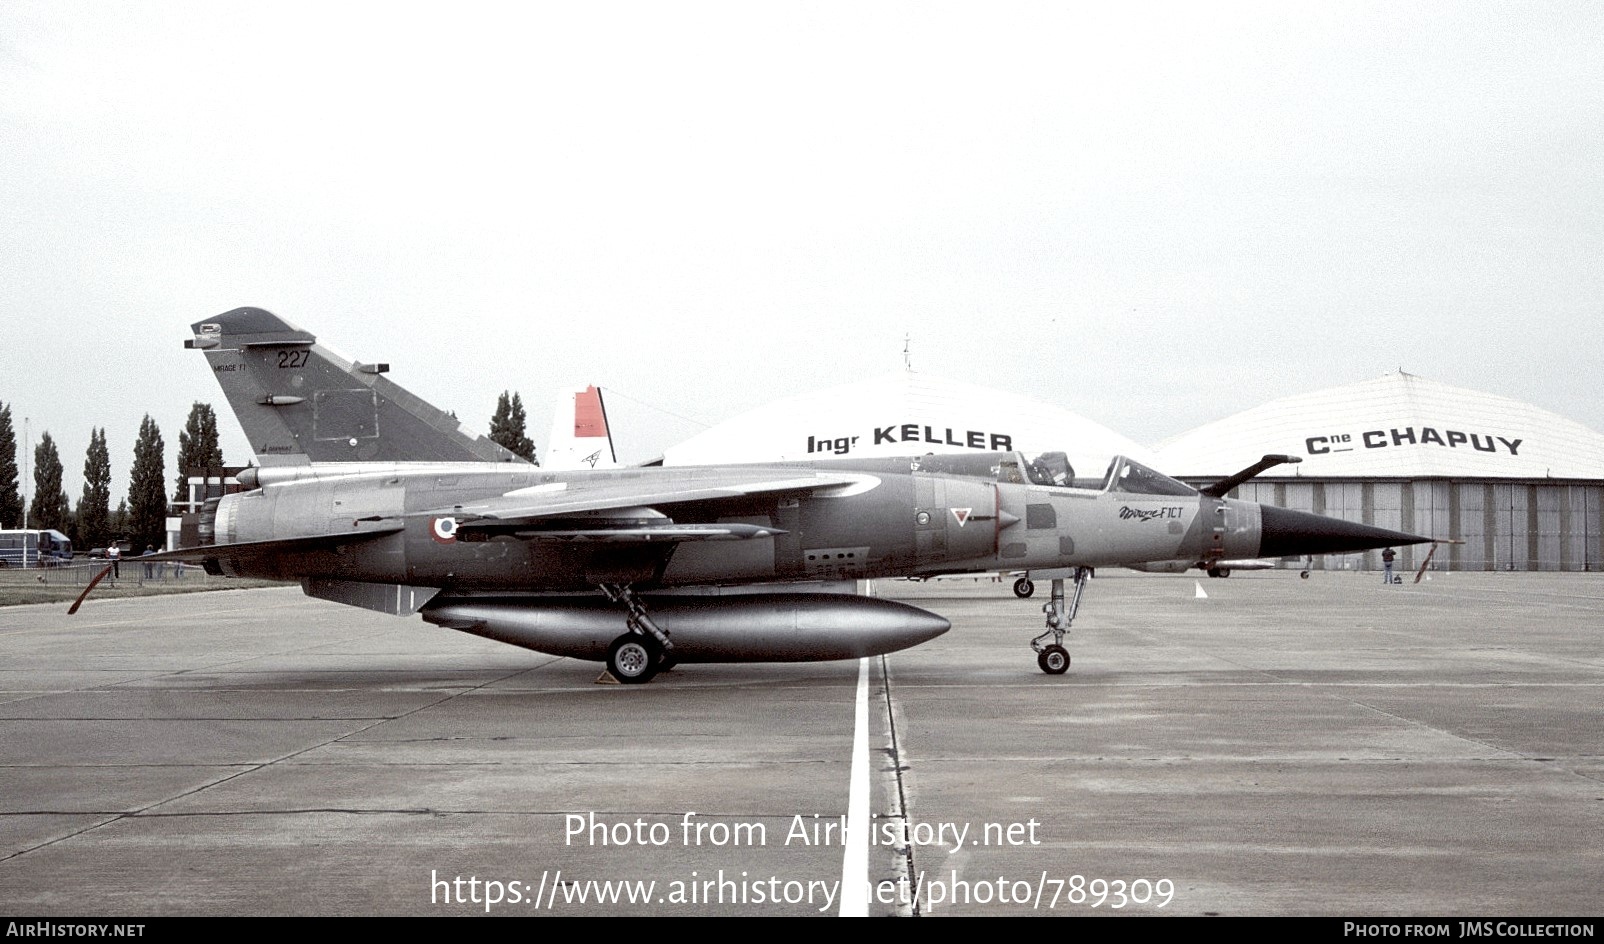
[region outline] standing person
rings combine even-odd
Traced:
[[[153,577],[153,565],[147,561],[143,566],[144,568],[144,579],[150,579]],[[147,543],[147,547],[141,556],[146,557],[152,556],[156,553],[153,546]],[[1390,561],[1387,568],[1390,575]]]
[[[121,553],[120,546],[114,541],[107,549],[107,556],[111,562],[113,580],[120,579],[120,561]]]
[[[1384,582],[1390,586],[1394,581],[1393,574],[1393,567],[1396,554],[1393,548],[1387,547],[1381,555],[1384,566]]]

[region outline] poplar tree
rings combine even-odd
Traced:
[[[42,530],[51,529],[65,532],[71,527],[70,516],[70,506],[62,484],[64,471],[56,445],[48,432],[44,432],[34,452],[34,468],[35,492],[29,507],[29,527]]]
[[[160,549],[165,546],[165,528],[167,512],[165,481],[164,443],[158,426],[147,414],[143,419],[135,449],[128,498],[128,534],[134,554],[141,553],[147,545]]]
[[[188,501],[188,478],[195,475],[213,477],[221,475],[223,466],[216,416],[211,405],[197,402],[193,405],[184,429],[180,434],[177,468],[178,474],[174,501]]]
[[[110,530],[110,488],[111,466],[104,428],[92,430],[91,441],[86,454],[84,469],[85,484],[77,509],[75,542],[86,548],[104,546],[107,542]]]
[[[10,407],[0,402],[0,528],[21,528],[23,518],[23,504],[19,488],[19,473],[17,461],[17,448]]]
[[[526,434],[526,414],[519,394],[504,391],[500,396],[490,427],[490,439],[524,459],[535,463],[535,446]]]
[[[108,545],[123,540],[128,532],[129,512],[126,498],[119,500],[119,505],[110,516],[109,525]]]

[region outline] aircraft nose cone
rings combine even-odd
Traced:
[[[1428,543],[1434,539],[1269,505],[1260,505],[1261,521],[1261,540],[1259,557],[1283,557],[1350,552],[1392,546]]]

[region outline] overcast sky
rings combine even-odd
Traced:
[[[158,420],[172,457],[192,401],[218,405],[227,460],[243,464],[250,453],[200,355],[181,348],[191,322],[246,304],[268,308],[354,359],[392,363],[391,378],[483,429],[502,389],[521,391],[542,449],[556,389],[581,382],[605,386],[622,458],[636,461],[761,402],[898,369],[910,333],[915,369],[1057,402],[1149,445],[1271,398],[1396,371],[1521,399],[1604,430],[1604,7],[1594,2],[1009,4],[873,3],[135,3],[8,0],[0,9],[0,401],[59,444],[76,504],[91,426],[106,426],[121,497],[141,415]]]

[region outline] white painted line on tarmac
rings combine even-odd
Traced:
[[[868,871],[870,783],[868,739],[868,694],[869,658],[861,658],[856,695],[853,748],[851,765],[846,837],[842,870],[839,915],[843,917],[868,917]]]

